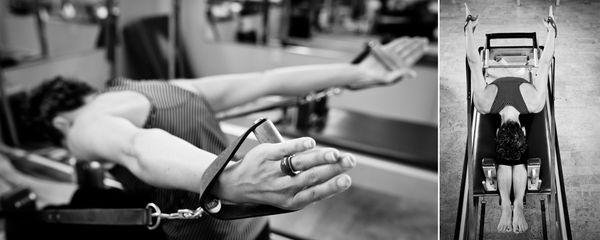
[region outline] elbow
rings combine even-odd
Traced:
[[[129,144],[124,152],[125,152],[122,163],[123,165],[137,177],[146,182],[153,180],[152,175],[146,163],[146,159],[151,159],[152,151],[149,150],[149,148],[154,148],[150,145],[160,141],[154,141],[159,135],[163,135],[166,131],[159,129],[143,129],[137,133],[130,139]]]
[[[538,113],[542,111],[544,109],[546,101],[546,94],[539,94],[536,99],[536,102],[530,110],[530,113]]]
[[[533,107],[530,111],[530,113],[538,113],[542,111],[544,109],[545,105],[546,104],[540,104],[538,105]]]

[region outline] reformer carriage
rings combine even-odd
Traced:
[[[538,113],[521,115],[520,122],[525,128],[528,148],[523,157],[527,159],[527,172],[528,176],[525,201],[527,197],[539,200],[543,239],[572,239],[571,235],[559,147],[554,116],[555,76],[555,60],[553,56],[548,82],[548,93],[544,110]],[[460,240],[471,239],[484,239],[485,208],[487,203],[486,198],[500,198],[496,183],[495,140],[496,131],[500,125],[500,119],[499,115],[481,114],[475,109],[471,89],[471,70],[467,63],[466,70],[468,135],[462,176],[456,226],[454,239]],[[485,74],[488,68],[537,68],[543,46],[538,46],[535,32],[530,33],[496,33],[486,34],[486,47],[480,47],[479,51],[484,64],[481,70]],[[508,60],[508,64],[500,65],[490,65],[487,60],[498,57]],[[519,41],[519,45],[507,45],[506,42],[514,43],[515,40]],[[530,44],[522,44],[523,40]]]

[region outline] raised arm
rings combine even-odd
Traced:
[[[233,74],[203,77],[195,80],[174,80],[173,83],[191,90],[203,93],[216,111],[224,110],[256,99],[263,96],[272,95],[286,95],[297,96],[306,94],[310,92],[336,86],[350,86],[357,87],[381,84],[392,83],[408,75],[415,75],[409,68],[424,54],[426,43],[423,39],[415,38],[402,38],[383,46],[383,50],[398,64],[398,68],[391,71],[387,70],[372,57],[368,57],[362,62],[356,65],[345,63],[297,66],[281,68],[259,72],[240,74]]]
[[[474,41],[474,31],[478,23],[477,17],[472,16],[469,9],[465,2],[466,19],[464,31],[466,42],[466,51],[467,63],[471,71],[471,91],[473,95],[473,101],[476,109],[482,113],[487,113],[491,106],[494,97],[487,96],[488,92],[484,91],[487,85],[481,69],[483,69],[483,64]]]
[[[540,57],[539,64],[539,68],[537,73],[533,79],[533,84],[536,89],[535,103],[530,111],[533,112],[540,112],[544,107],[548,92],[548,79],[554,53],[555,49],[556,26],[552,9],[552,6],[550,6],[549,11],[549,17],[543,21],[546,28],[548,30],[545,42],[544,49]]]

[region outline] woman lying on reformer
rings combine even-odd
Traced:
[[[521,126],[519,119],[520,114],[537,113],[544,109],[548,91],[547,82],[554,52],[556,33],[556,28],[552,8],[549,9],[549,15],[543,22],[548,32],[545,43],[545,48],[541,55],[537,68],[513,68],[501,68],[487,69],[485,77],[481,70],[484,66],[474,41],[474,31],[478,23],[478,17],[472,15],[465,3],[466,11],[466,20],[464,30],[466,41],[466,54],[469,67],[471,71],[473,100],[475,108],[482,114],[500,114],[501,124],[496,135],[497,171],[498,187],[500,194],[502,210],[501,217],[497,229],[500,232],[524,233],[528,228],[523,211],[523,201],[526,189],[527,173],[526,167],[522,157],[526,150],[525,128]],[[508,65],[508,60],[501,58],[492,59],[492,64]],[[515,198],[511,204],[510,191],[512,187]],[[526,80],[531,76],[531,81]]]

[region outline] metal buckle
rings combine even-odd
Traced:
[[[156,229],[159,225],[161,220],[160,215],[161,215],[161,211],[159,207],[156,204],[152,203],[148,203],[146,207],[150,212],[151,213],[149,219],[147,228],[150,230],[152,230]],[[153,224],[152,219],[154,217],[156,217],[156,220]]]

